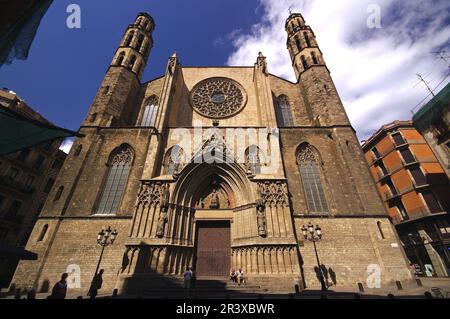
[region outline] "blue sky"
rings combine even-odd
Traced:
[[[323,0],[167,0],[163,1],[137,0],[124,1],[114,0],[55,0],[43,19],[27,60],[0,67],[0,86],[10,88],[48,119],[61,126],[76,130],[86,114],[126,27],[140,11],[147,11],[156,19],[155,42],[143,79],[147,81],[162,74],[169,56],[176,50],[182,65],[196,66],[209,65],[253,65],[259,50],[266,54],[270,73],[293,80],[294,74],[285,44],[286,38],[284,23],[290,9],[303,14],[308,24],[312,27],[350,119],[361,140],[367,138],[382,125],[397,119],[411,119],[411,109],[419,107],[431,97],[425,87],[417,81],[416,73],[421,73],[436,92],[447,83],[450,75],[448,64],[430,52],[445,50],[450,57],[450,2],[446,0],[341,0],[337,1]],[[67,17],[66,8],[71,3],[81,5],[82,29],[67,29],[65,22]],[[367,28],[368,8],[374,4],[380,8],[380,28]]]
[[[14,91],[30,105],[55,124],[71,129],[77,130],[88,110],[127,25],[133,22],[138,12],[145,11],[151,14],[157,23],[153,36],[155,42],[143,78],[143,82],[163,74],[169,56],[176,50],[183,65],[224,65],[233,49],[231,41],[217,41],[234,30],[241,29],[250,29],[258,20],[258,2],[233,0],[225,1],[215,0],[211,1],[195,0],[191,1],[171,0],[167,1],[69,0],[55,0],[42,20],[27,61],[15,60],[12,64],[0,67],[0,85]],[[66,8],[71,2],[81,6],[81,29],[70,29],[66,27]]]

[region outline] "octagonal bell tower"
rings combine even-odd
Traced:
[[[350,123],[328,69],[324,60],[323,55],[319,47],[314,33],[310,26],[306,24],[303,16],[299,13],[291,13],[287,19],[285,25],[285,29],[287,33],[287,47],[291,57],[293,68],[303,96],[305,97],[305,103],[311,117],[311,123],[315,126],[350,125]]]
[[[102,84],[96,96],[88,114],[83,123],[83,126],[129,126],[133,125],[136,110],[135,105],[140,88],[140,81],[146,65],[153,43],[152,33],[155,27],[155,23],[152,17],[146,13],[139,13],[134,22],[128,26],[116,51],[110,66],[107,71]]]

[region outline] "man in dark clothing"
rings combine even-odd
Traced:
[[[67,284],[66,280],[68,276],[68,274],[67,273],[63,273],[61,277],[61,280],[57,282],[54,286],[52,290],[52,294],[50,295],[50,299],[65,299],[67,291]]]
[[[101,289],[102,283],[103,282],[102,275],[104,271],[105,270],[101,269],[98,274],[95,275],[92,281],[88,294],[90,297],[90,299],[94,299],[97,295],[98,294],[98,290]]]

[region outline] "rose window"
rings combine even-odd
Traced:
[[[195,109],[194,110],[204,116],[211,118],[225,118],[233,115],[237,113],[245,106],[247,99],[246,93],[240,84],[228,78],[211,78],[202,81],[195,85],[191,92],[190,97],[191,106]]]

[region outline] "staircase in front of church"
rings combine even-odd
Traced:
[[[183,298],[197,298],[201,299],[208,298],[235,298],[240,297],[244,298],[251,297],[257,297],[261,294],[265,294],[269,293],[268,289],[252,283],[246,283],[239,285],[224,277],[199,277],[196,281],[193,287],[189,290],[184,288],[184,283],[182,279],[163,286],[158,286],[156,285],[143,290],[141,298],[166,298],[170,299]]]

